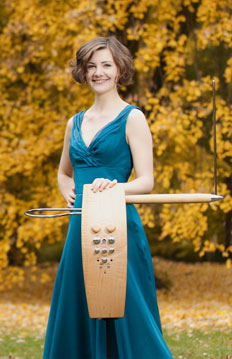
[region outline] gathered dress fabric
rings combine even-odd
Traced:
[[[67,236],[58,270],[54,287],[47,329],[43,357],[45,359],[106,359],[106,324],[104,319],[93,319],[89,317],[84,284],[81,249],[81,216],[76,215],[70,217]],[[124,318],[110,319],[110,341],[111,359],[169,359],[173,358],[163,338],[156,294],[156,288],[151,255],[148,243],[139,214],[133,204],[126,204],[127,213],[128,249],[127,288]],[[76,196],[74,207],[79,209],[82,205],[83,184],[92,183],[95,178],[107,178],[111,180],[117,179],[118,183],[127,182],[132,170],[133,164],[130,148],[126,140],[126,123],[129,112],[138,107],[131,105],[127,105],[114,120],[105,125],[94,137],[87,147],[81,135],[81,124],[85,111],[77,113],[73,118],[73,126],[71,135],[69,152],[74,172],[75,190]]]

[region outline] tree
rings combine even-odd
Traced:
[[[136,75],[134,85],[121,90],[125,99],[140,106],[145,112],[153,135],[155,192],[211,192],[213,187],[212,122],[212,95],[211,80],[215,78],[217,91],[217,124],[219,193],[225,196],[222,202],[211,204],[174,206],[165,204],[154,211],[149,207],[140,209],[144,224],[150,226],[160,226],[160,239],[170,236],[173,241],[189,240],[193,242],[196,250],[202,257],[206,251],[220,250],[230,266],[229,254],[232,248],[228,225],[231,214],[231,185],[230,181],[232,68],[232,26],[231,22],[232,2],[223,0],[142,0],[138,1],[126,0],[57,1],[29,0],[6,0],[1,3],[0,27],[1,61],[0,75],[1,93],[0,122],[1,135],[0,161],[1,165],[0,180],[1,215],[0,266],[0,283],[8,286],[23,279],[23,269],[17,265],[31,266],[33,280],[36,269],[36,254],[43,241],[53,242],[61,239],[67,222],[58,220],[28,220],[24,215],[24,211],[29,208],[63,206],[64,202],[58,190],[56,176],[67,120],[74,114],[90,105],[93,98],[88,88],[74,83],[71,76],[70,59],[74,58],[76,49],[85,41],[98,36],[114,35],[129,47],[135,58]],[[227,222],[227,241],[225,244],[225,226]]]

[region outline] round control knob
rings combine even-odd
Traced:
[[[109,251],[109,253],[114,253],[115,249],[114,248],[110,248]]]
[[[99,244],[100,242],[100,238],[98,237],[94,237],[93,241],[95,245],[96,244]]]
[[[102,253],[105,254],[107,253],[107,248],[102,248]]]
[[[107,263],[107,258],[105,257],[102,258],[102,263]]]
[[[97,224],[96,224],[91,227],[91,228],[94,233],[98,233],[101,229],[101,227]]]
[[[111,244],[115,243],[115,238],[113,237],[109,237],[108,240],[109,244]]]
[[[115,225],[111,224],[109,224],[109,226],[108,224],[106,228],[109,233],[111,233],[115,231],[116,227]]]
[[[97,254],[101,253],[100,252],[100,249],[99,248],[95,248],[94,252]]]

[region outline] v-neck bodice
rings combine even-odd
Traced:
[[[92,182],[95,178],[100,177],[108,178],[112,180],[116,178],[120,182],[126,182],[130,175],[133,165],[132,157],[130,148],[126,141],[126,124],[127,118],[131,110],[139,107],[132,105],[127,105],[117,116],[116,118],[105,125],[97,132],[88,147],[86,146],[81,133],[81,124],[85,111],[82,111],[73,116],[73,126],[70,141],[70,147],[69,151],[70,157],[74,171],[74,178],[76,190],[76,193],[82,193],[83,184]]]
[[[128,106],[130,106],[132,105],[129,105],[125,106],[113,120],[107,123],[98,130],[92,138],[88,146],[84,140],[82,133],[82,129],[81,129],[84,117],[85,114],[87,110],[82,111],[82,114],[80,118],[80,124],[79,126],[80,136],[84,144],[88,149],[91,145],[102,131],[108,126],[113,125],[111,124],[115,122],[113,121],[117,121],[118,117],[125,111]]]

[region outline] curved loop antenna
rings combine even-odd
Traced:
[[[24,214],[29,217],[38,218],[52,218],[68,216],[75,215],[81,215],[82,211],[82,209],[80,208],[36,208],[38,209],[33,209],[27,210]],[[37,214],[37,212],[43,212],[46,211],[64,211],[67,213],[51,214],[53,215],[45,214]]]

